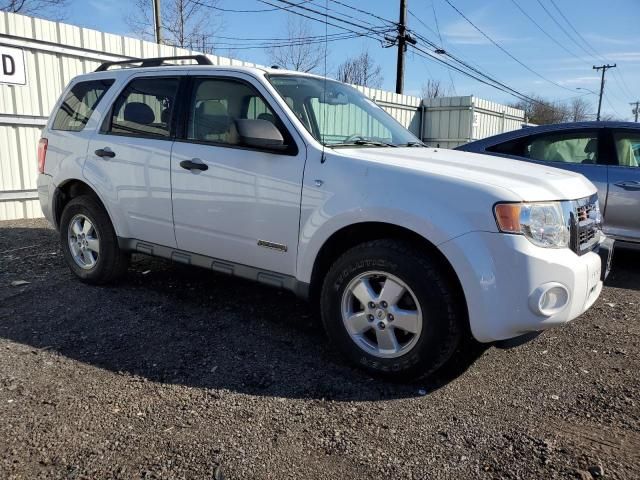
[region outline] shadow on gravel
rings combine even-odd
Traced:
[[[291,294],[249,282],[144,256],[135,256],[128,275],[117,287],[95,287],[82,284],[70,274],[58,250],[56,233],[46,229],[0,228],[0,252],[11,249],[11,245],[46,244],[41,255],[31,256],[20,249],[0,256],[0,287],[4,300],[0,306],[0,336],[13,341],[58,352],[66,357],[115,372],[134,375],[151,381],[277,397],[329,399],[340,401],[370,401],[417,396],[424,390],[429,393],[453,381],[468,369],[484,350],[470,344],[428,384],[400,385],[373,379],[347,366],[329,346],[311,307]],[[32,282],[22,287],[6,287],[17,277]]]
[[[605,286],[619,288],[634,290],[640,290],[640,251],[636,250],[631,250],[615,249],[614,254],[612,268],[610,274],[605,283]]]

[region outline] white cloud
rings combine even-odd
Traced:
[[[581,76],[579,77],[574,77],[565,79],[558,81],[559,84],[564,85],[581,85],[588,84],[599,81],[601,77],[595,76]]]
[[[593,33],[587,33],[583,35],[583,36],[592,41],[600,43],[615,45],[629,45],[634,44],[637,42],[627,39],[621,39]]]
[[[442,34],[446,37],[448,42],[453,44],[474,45],[484,45],[492,43],[465,19],[461,18],[442,27]],[[466,16],[485,33],[498,43],[507,43],[519,40],[525,40],[522,38],[513,38],[501,35],[484,26],[482,21],[491,14],[487,6],[484,7],[470,14],[465,12]],[[485,23],[492,23],[490,19]]]

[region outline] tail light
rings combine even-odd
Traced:
[[[45,165],[47,149],[48,145],[48,138],[40,138],[38,145],[38,169],[39,173],[44,173],[45,169]]]

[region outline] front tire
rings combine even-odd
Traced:
[[[465,319],[465,310],[456,286],[439,263],[422,251],[405,242],[393,240],[376,240],[354,247],[339,258],[331,267],[324,281],[321,296],[322,320],[330,340],[347,359],[370,373],[400,380],[407,380],[430,375],[451,358],[459,343]]]
[[[83,195],[72,199],[65,207],[62,214],[60,224],[60,237],[63,254],[71,270],[81,281],[91,284],[106,284],[116,280],[125,274],[129,264],[130,255],[119,248],[115,232],[108,215],[101,204],[93,196]]]

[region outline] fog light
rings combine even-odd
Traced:
[[[556,282],[551,282],[540,286],[530,295],[529,302],[530,309],[536,314],[547,317],[557,314],[565,308],[569,301],[569,292],[565,286]]]

